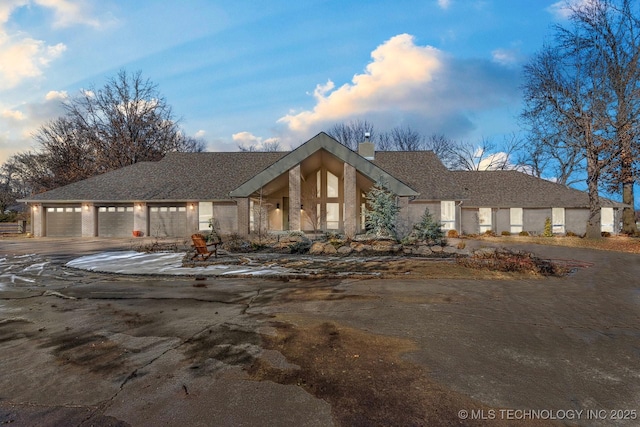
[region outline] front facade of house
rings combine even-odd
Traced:
[[[171,153],[159,162],[143,162],[24,199],[32,209],[32,231],[35,236],[130,237],[135,230],[146,236],[185,237],[200,230],[208,230],[211,220],[222,234],[247,234],[299,230],[308,232],[337,231],[349,236],[364,232],[365,194],[376,181],[383,181],[396,196],[400,209],[397,226],[400,234],[408,233],[427,208],[446,230],[454,229],[467,234],[476,234],[491,230],[498,233],[504,231],[542,233],[546,218],[551,218],[554,232],[584,234],[588,215],[588,198],[586,193],[513,171],[471,172],[448,171],[432,152],[375,152],[371,143],[362,144],[358,153],[345,147],[324,133],[320,133],[293,151],[274,153],[245,152],[233,153]],[[604,200],[601,212],[603,231],[616,232],[622,204]]]

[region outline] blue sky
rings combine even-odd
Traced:
[[[0,5],[0,163],[14,152],[32,148],[31,133],[47,120],[61,115],[60,101],[92,85],[99,87],[120,70],[138,71],[158,85],[188,134],[202,138],[211,152],[235,150],[238,143],[259,144],[277,137],[285,148],[294,147],[337,122],[367,118],[379,131],[406,124],[426,134],[441,133],[457,140],[474,142],[484,138],[500,142],[505,135],[518,130],[517,117],[521,109],[521,67],[551,33],[551,26],[564,19],[558,0],[428,0],[364,1],[270,0],[266,2],[195,0],[173,1],[147,0],[1,0]]]

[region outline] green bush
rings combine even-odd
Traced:
[[[419,223],[414,226],[413,234],[414,234],[417,240],[427,242],[428,244],[443,245],[447,242],[444,238],[444,233],[439,222],[434,220],[428,209],[426,209]]]
[[[519,232],[519,236],[527,237],[530,236],[530,233],[526,231],[525,232],[524,230]]]
[[[506,231],[502,231],[501,234],[503,236],[511,236],[511,232],[504,230]]]

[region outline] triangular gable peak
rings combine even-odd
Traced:
[[[270,182],[287,172],[318,151],[324,149],[340,160],[352,166],[360,173],[375,182],[383,179],[390,191],[399,196],[417,196],[419,193],[358,154],[343,145],[325,133],[321,132],[249,180],[230,192],[230,197],[248,197]]]

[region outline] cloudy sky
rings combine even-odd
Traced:
[[[202,138],[212,151],[236,150],[237,144],[263,143],[277,137],[285,148],[296,146],[335,123],[364,118],[383,131],[397,125],[409,125],[425,134],[442,133],[457,140],[501,139],[504,135],[518,130],[517,117],[521,108],[521,67],[551,33],[550,26],[565,19],[558,0],[398,0],[392,1],[270,0],[265,2],[197,0],[172,1],[144,0],[0,0],[0,163],[15,152],[32,148],[31,133],[44,122],[61,114],[60,102],[93,85],[99,87],[120,70],[138,71],[158,85],[188,134]]]

